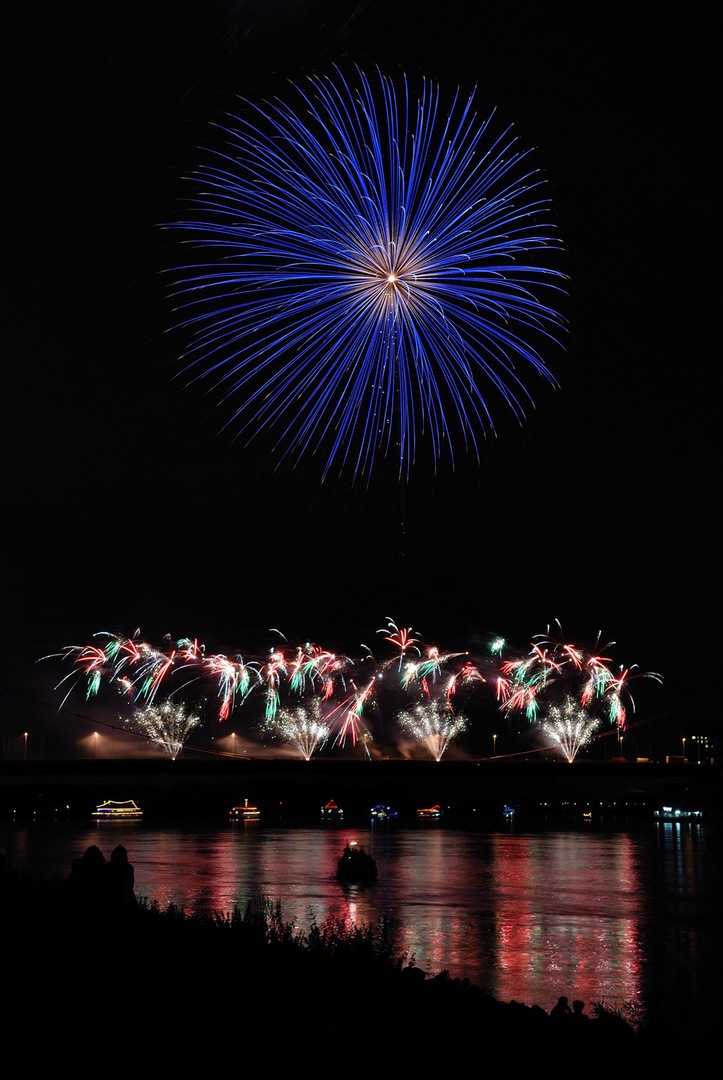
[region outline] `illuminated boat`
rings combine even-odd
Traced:
[[[322,817],[329,820],[340,820],[343,816],[343,810],[337,806],[337,805],[332,798],[322,809]]]
[[[370,812],[372,818],[379,820],[384,820],[396,817],[398,813],[390,807],[379,804],[372,808]]]
[[[439,803],[438,805],[428,808],[417,809],[416,813],[417,817],[425,819],[439,819],[444,814]]]
[[[373,880],[377,879],[377,868],[376,861],[366,853],[363,847],[360,847],[353,841],[347,843],[337,865],[337,879],[352,882],[356,881]]]
[[[673,821],[679,821],[686,820],[699,821],[702,817],[702,812],[699,810],[692,810],[676,808],[669,806],[664,806],[660,809],[655,809],[654,814],[658,820]]]
[[[100,820],[136,820],[142,818],[142,811],[133,800],[121,801],[107,800],[97,806],[95,811],[93,811],[92,816]]]
[[[257,807],[248,805],[248,799],[244,799],[244,806],[233,807],[229,813],[230,819],[234,821],[243,820],[258,820],[260,817],[260,811]]]

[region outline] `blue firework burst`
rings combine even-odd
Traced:
[[[196,262],[181,269],[182,324],[195,334],[186,358],[189,371],[213,378],[233,407],[233,419],[250,437],[262,430],[273,434],[280,457],[322,453],[323,477],[332,469],[368,476],[379,451],[396,455],[401,473],[408,473],[422,442],[428,443],[435,461],[464,447],[478,454],[480,438],[493,429],[494,398],[506,402],[521,422],[531,399],[524,383],[532,373],[554,381],[543,359],[540,342],[560,339],[563,326],[556,299],[565,291],[564,275],[555,265],[560,245],[549,222],[549,199],[543,177],[529,165],[509,129],[494,136],[494,117],[479,118],[474,93],[467,99],[458,92],[446,106],[437,85],[424,81],[415,97],[405,78],[396,83],[378,71],[371,79],[356,70],[353,85],[336,70],[331,77],[313,77],[290,89],[286,99],[250,106],[221,129],[226,137],[199,174],[206,190],[196,198],[198,217],[178,224],[192,232]]]

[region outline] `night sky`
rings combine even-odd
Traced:
[[[524,646],[557,617],[569,639],[592,645],[598,630],[617,643],[613,658],[663,673],[666,685],[647,684],[635,695],[640,715],[670,717],[683,733],[711,714],[719,598],[718,535],[719,346],[714,325],[714,144],[712,32],[701,9],[562,3],[459,4],[378,0],[188,0],[110,5],[6,0],[3,17],[5,109],[3,452],[4,641],[0,722],[11,743],[49,699],[58,669],[35,660],[101,630],[197,636],[216,650],[249,653],[269,643],[269,627],[353,652],[391,617],[439,644],[460,649],[494,631]],[[571,280],[568,351],[548,355],[561,389],[535,388],[536,409],[523,429],[503,423],[478,464],[413,472],[403,507],[393,462],[364,485],[319,484],[320,463],[311,457],[294,468],[224,432],[212,386],[186,383],[179,358],[188,341],[176,325],[167,271],[183,261],[178,235],[159,227],[182,217],[194,187],[187,181],[213,137],[211,122],[235,107],[234,94],[257,100],[291,79],[348,61],[478,90],[481,107],[497,110],[536,151],[551,187]]]

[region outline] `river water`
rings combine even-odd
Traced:
[[[636,1013],[678,1030],[706,1032],[717,1013],[723,954],[720,930],[721,863],[719,835],[715,826],[671,823],[593,824],[520,831],[514,825],[495,831],[448,827],[444,822],[354,827],[325,824],[309,827],[252,822],[207,829],[193,825],[156,828],[144,823],[103,823],[85,828],[70,824],[15,824],[0,832],[10,865],[51,876],[67,875],[71,860],[95,842],[108,857],[115,844],[124,843],[135,868],[136,893],[164,906],[171,902],[189,911],[242,909],[261,895],[280,901],[284,918],[306,928],[331,916],[364,923],[386,916],[394,942],[428,972],[466,976],[498,998],[551,1007],[561,994],[614,1007],[632,1006]],[[362,843],[378,862],[379,876],[375,883],[352,885],[335,880],[336,861],[347,838]]]

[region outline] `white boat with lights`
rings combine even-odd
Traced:
[[[95,811],[91,815],[99,820],[137,820],[141,818],[143,813],[140,807],[133,800],[121,801],[107,800],[97,806]]]
[[[675,808],[671,806],[664,806],[654,811],[654,815],[658,820],[671,821],[700,821],[703,817],[701,810],[694,810]]]
[[[245,799],[243,806],[233,807],[230,812],[230,818],[232,821],[247,820],[258,820],[260,817],[260,810],[255,806],[248,806],[248,799]]]
[[[432,807],[417,809],[416,814],[418,818],[427,819],[438,819],[443,816],[443,812],[439,804]]]

